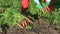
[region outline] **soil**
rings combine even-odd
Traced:
[[[29,30],[17,28],[9,29],[6,30],[8,31],[4,33],[0,33],[1,34],[59,34],[58,31],[56,31],[52,26],[51,27],[49,23],[43,20],[35,20],[34,24],[35,22],[35,26],[31,29]]]

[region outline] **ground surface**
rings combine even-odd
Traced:
[[[22,30],[24,29],[15,28],[11,29],[7,29],[7,30],[6,34],[59,34],[57,31],[46,22],[43,20],[37,20],[33,23],[37,24],[30,30],[24,30],[26,29]],[[1,32],[0,34],[2,34]],[[5,34],[5,33],[4,32],[4,34]]]

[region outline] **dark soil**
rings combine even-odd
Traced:
[[[43,21],[45,20],[35,20],[34,24],[35,23],[36,24],[32,29],[28,30],[18,28],[8,29],[7,28],[7,32],[3,33],[0,33],[1,34],[6,34],[4,33],[9,34],[59,34],[53,27],[48,24],[50,23]]]

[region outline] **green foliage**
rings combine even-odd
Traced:
[[[0,7],[4,5],[4,0],[0,0]]]
[[[59,24],[60,22],[60,11],[54,11],[52,16],[53,16],[54,19],[53,22]]]
[[[33,29],[31,28],[35,25],[33,23],[28,26],[24,28],[28,29],[26,30]]]
[[[18,12],[18,9],[9,8],[5,11],[4,16],[4,23],[6,23],[11,26],[14,25],[15,25],[19,18],[21,22],[22,18],[23,20],[23,16]]]
[[[60,5],[60,2],[59,4],[60,0],[52,0],[52,4],[55,5]]]
[[[38,13],[39,10],[38,10],[34,1],[35,0],[31,0],[29,4],[29,8],[28,11],[33,15],[37,13]]]
[[[6,8],[4,12],[2,13],[0,13],[0,25],[7,24],[7,25],[12,27],[17,25],[18,21],[20,22],[20,21],[24,19],[24,17],[20,12],[21,10],[20,9],[21,5],[19,1],[20,0],[0,0],[1,2],[1,6],[2,8]],[[2,5],[2,2],[4,2],[4,5]]]
[[[23,16],[23,14],[20,13],[21,12],[21,1],[20,0],[0,0],[0,25],[3,25],[3,24],[8,24],[9,26],[13,27],[13,26],[16,26],[17,23],[25,18],[25,16]],[[48,20],[50,23],[53,23],[53,24],[60,24],[60,8],[59,9],[55,9],[55,11],[54,10],[52,14],[49,13],[49,11],[46,11],[45,13],[42,13],[43,12],[36,7],[36,5],[33,0],[30,0],[30,3],[29,3],[29,8],[28,8],[28,11],[30,14],[32,14],[32,15],[36,15],[36,14],[39,15],[37,17],[39,16],[40,18],[42,17],[44,19]],[[30,26],[26,27],[26,29],[31,29],[31,27]],[[55,0],[53,0],[54,1],[54,5],[55,5],[55,3],[57,0],[56,1]],[[58,3],[56,3],[57,5]],[[1,12],[3,12],[2,14]],[[57,7],[54,7],[57,8]],[[4,10],[2,11],[2,10]],[[43,3],[42,3],[43,4]],[[44,6],[45,7],[45,6]],[[58,11],[59,10],[59,11]]]
[[[27,26],[26,29],[28,30],[32,28],[32,26]]]

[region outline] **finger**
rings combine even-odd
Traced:
[[[27,25],[27,22],[25,20],[24,24],[26,28]]]
[[[25,27],[24,22],[24,21],[20,24],[24,27]]]
[[[44,13],[45,11],[43,8],[42,12]]]
[[[46,6],[45,11],[47,11],[47,7]]]
[[[47,7],[47,10],[50,11],[49,7]]]
[[[32,21],[30,19],[26,18],[26,20],[28,23],[32,23]]]
[[[23,26],[19,24],[17,24],[19,27],[23,29]]]

